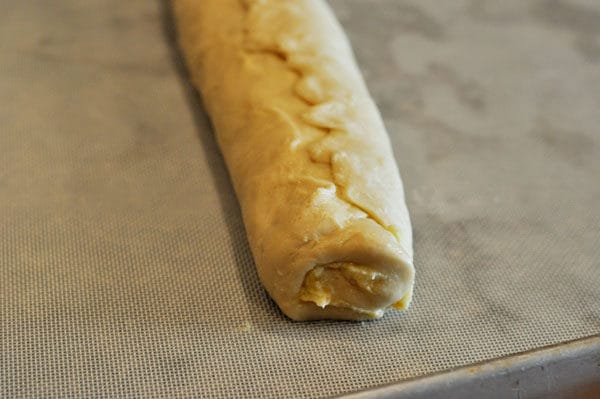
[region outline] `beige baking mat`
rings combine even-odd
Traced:
[[[0,397],[320,397],[358,390],[581,337],[600,333],[600,4],[592,1],[463,1],[337,0],[332,3],[356,47],[358,59],[390,132],[405,185],[414,226],[417,280],[414,304],[406,314],[393,313],[374,323],[293,323],[282,316],[258,283],[235,197],[201,104],[189,85],[172,38],[172,27],[165,3],[154,1],[86,0],[0,1]]]

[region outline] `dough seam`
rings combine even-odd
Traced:
[[[280,48],[258,47],[250,48],[244,47],[243,50],[246,54],[266,54],[274,56],[279,60],[291,71],[297,75],[297,79],[292,86],[292,93],[309,107],[308,112],[312,108],[327,103],[327,101],[315,102],[309,100],[298,93],[297,87],[303,78],[307,77],[301,69],[296,67],[290,63],[290,54],[284,49]],[[386,231],[390,233],[396,242],[400,242],[397,231],[392,227],[385,224],[382,219],[372,212],[349,198],[345,193],[345,186],[339,183],[335,176],[333,168],[332,159],[335,154],[333,151],[327,162],[317,162],[308,153],[309,162],[320,164],[325,164],[329,165],[332,178],[330,182],[336,187],[335,195],[342,201],[364,213],[366,218],[370,219]],[[339,131],[348,134],[348,131],[334,126],[324,126],[320,124],[311,123],[301,118],[302,122],[323,132],[325,138],[334,131]],[[252,0],[239,0],[245,12],[245,21],[254,3],[260,3],[260,1]],[[244,27],[244,42],[250,42],[248,35],[248,28]],[[310,144],[322,141],[322,137]],[[282,109],[280,112],[290,115]]]

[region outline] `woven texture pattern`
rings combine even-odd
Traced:
[[[600,333],[600,3],[580,0],[459,1],[337,0],[331,2],[354,44],[360,66],[386,121],[404,180],[414,226],[417,279],[413,305],[405,314],[391,313],[380,321],[295,323],[284,318],[259,285],[237,203],[201,103],[190,86],[173,39],[172,21],[166,3],[151,1],[0,1],[0,368],[0,397],[320,397],[336,395],[552,344]]]

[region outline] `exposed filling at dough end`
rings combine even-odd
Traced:
[[[404,310],[408,308],[412,299],[412,296],[413,292],[411,287],[405,294],[401,299],[393,304],[393,308],[400,310]]]
[[[322,308],[333,306],[350,309],[374,317],[380,317],[384,309],[390,306],[389,298],[393,297],[398,285],[398,277],[394,278],[385,275],[371,267],[350,262],[338,262],[317,266],[308,272],[305,277],[299,295],[299,299],[306,302],[312,302]]]

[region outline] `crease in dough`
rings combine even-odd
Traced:
[[[281,33],[290,28],[283,23],[287,20],[282,14],[287,13],[297,14],[298,18],[303,18],[302,8],[290,0],[241,0],[250,12],[246,18],[256,25],[246,26],[244,32],[257,32],[261,34],[245,38],[245,43],[248,51],[274,54],[293,70],[299,74],[299,81],[295,86],[294,93],[311,104],[310,109],[301,116],[305,121],[319,128],[327,134],[334,130],[345,133],[350,133],[347,124],[355,120],[349,113],[356,112],[356,106],[349,106],[339,99],[339,92],[334,100],[324,101],[327,92],[319,84],[319,77],[309,73],[306,69],[314,69],[318,61],[311,62],[310,51],[304,51],[298,40],[293,40],[289,34],[282,39],[277,40]],[[332,169],[333,177],[332,181],[338,188],[337,192],[341,199],[356,207],[396,237],[397,229],[383,223],[382,219],[376,213],[363,206],[344,193],[344,185],[335,176],[333,164],[333,158],[345,156],[343,151],[336,152],[331,151],[328,162]],[[364,94],[368,102],[368,95],[365,90]],[[318,60],[323,64],[323,59]]]

